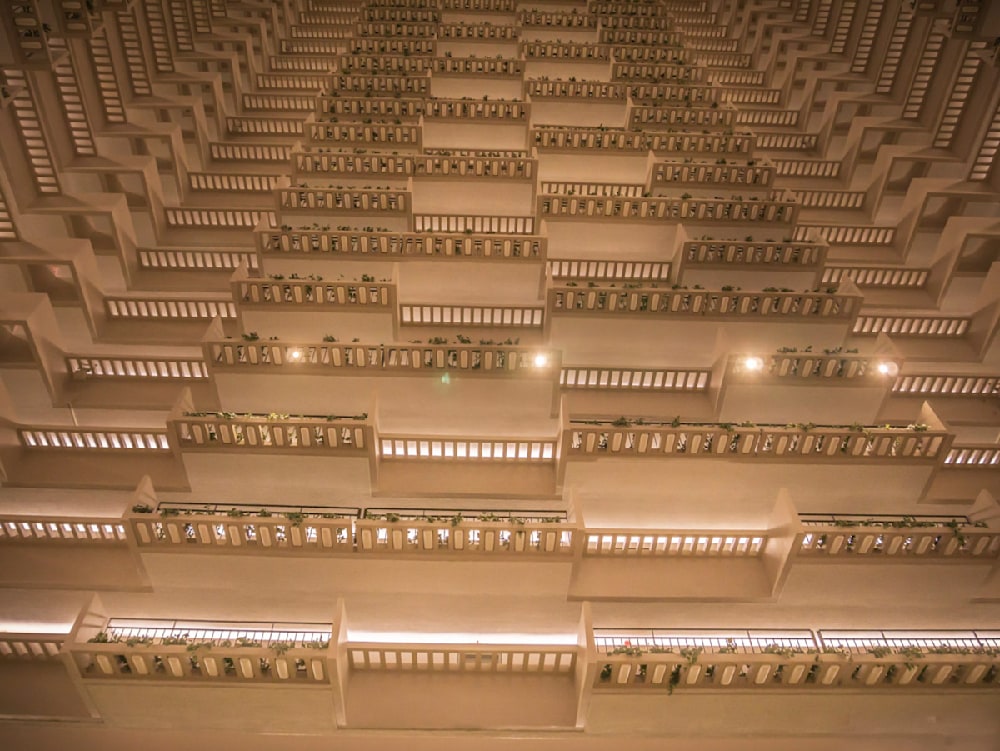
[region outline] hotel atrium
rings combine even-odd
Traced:
[[[3,749],[159,749],[489,751],[891,749],[995,751],[1000,743],[1000,211],[1000,4],[981,0],[10,0],[0,12],[0,742]]]

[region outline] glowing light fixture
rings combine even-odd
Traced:
[[[533,363],[536,368],[541,368],[546,367],[549,363],[549,358],[547,354],[543,353],[536,353],[533,359]]]
[[[293,360],[297,360],[300,359],[302,354],[300,350],[296,349],[295,349],[291,351],[290,356]]]
[[[764,363],[762,358],[754,356],[751,356],[744,359],[743,364],[746,370],[751,371],[759,371],[763,369]]]
[[[898,372],[898,366],[896,363],[889,361],[878,362],[876,368],[878,373],[887,376],[895,376]]]

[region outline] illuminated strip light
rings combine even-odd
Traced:
[[[381,438],[381,456],[385,458],[482,460],[519,461],[553,461],[555,453],[553,441],[522,440],[500,441],[409,439]]]
[[[490,633],[432,632],[390,632],[360,631],[348,630],[348,643],[400,644],[490,645],[570,646],[575,646],[579,643],[577,635],[569,633],[561,634]]]

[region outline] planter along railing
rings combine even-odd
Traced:
[[[101,631],[86,641],[69,642],[66,646],[83,680],[199,681],[233,685],[255,682],[280,683],[284,682],[321,685],[330,683],[332,654],[329,648],[333,632],[329,626],[318,626],[313,630],[283,629],[279,623],[267,630],[248,629],[239,624],[215,624],[211,629],[196,623],[185,625],[168,622],[149,622],[140,628],[116,628],[113,620],[106,631]]]
[[[508,376],[552,378],[559,368],[558,353],[500,343],[483,345],[463,344],[407,344],[387,345],[302,342],[241,342],[226,340],[204,343],[206,359],[213,369],[255,370],[286,373],[319,372],[349,375],[401,375],[443,371],[485,376]]]
[[[406,191],[386,189],[377,190],[327,189],[313,188],[288,188],[277,191],[277,206],[284,215],[292,211],[313,212],[319,210],[326,212],[346,213],[357,212],[405,216],[409,214],[411,203],[410,193]]]
[[[337,552],[352,552],[354,547],[352,520],[336,513],[258,512],[252,516],[239,510],[206,512],[161,509],[159,517],[141,513],[133,513],[125,519],[138,546],[164,552],[183,549],[248,550],[272,551],[276,553]]]
[[[435,521],[426,520],[402,519],[393,514],[383,519],[360,519],[356,522],[358,551],[362,553],[413,553],[420,554],[439,553],[496,555],[504,556],[573,555],[576,530],[558,522],[540,523],[508,519],[494,521],[456,516]]]
[[[574,420],[564,432],[563,455],[569,457],[678,457],[708,457],[842,461],[906,461],[937,464],[942,461],[953,439],[951,434],[941,431],[882,428],[823,427],[819,426],[730,426],[718,424],[672,424],[621,426],[610,423],[593,425]]]
[[[306,306],[328,308],[347,308],[360,311],[390,311],[395,307],[396,285],[389,282],[330,282],[296,279],[281,280],[261,279],[243,279],[233,281],[234,296],[243,306]]]
[[[817,268],[822,265],[826,254],[825,246],[817,243],[801,243],[766,241],[689,241],[683,243],[680,253],[686,266],[708,266],[765,267],[776,270],[792,269],[792,270]]]
[[[170,419],[168,424],[181,450],[193,450],[287,452],[355,456],[367,456],[371,443],[371,426],[365,421],[367,417],[294,417],[286,415],[239,415],[232,413],[187,413]]]
[[[755,146],[755,136],[744,133],[730,135],[718,133],[701,134],[681,132],[653,132],[645,134],[651,150],[659,156],[698,154],[710,155],[715,154],[731,154],[749,158]]]
[[[811,524],[798,535],[794,549],[798,555],[814,560],[839,560],[857,558],[898,562],[902,560],[966,560],[971,558],[985,560],[994,559],[1000,556],[1000,535],[997,531],[956,521],[946,523],[938,522],[901,521],[897,523],[841,520],[834,524]]]
[[[601,220],[686,221],[690,223],[714,222],[723,224],[736,223],[794,224],[798,208],[794,201],[780,200],[716,199],[681,197],[588,197],[543,195],[537,198],[537,212],[540,219],[563,219],[567,218]]]
[[[178,507],[161,503],[155,512],[151,506],[138,506],[116,525],[123,540],[126,528],[138,547],[158,552],[209,551],[246,553],[259,552],[290,555],[371,554],[472,555],[572,557],[581,531],[560,512],[517,512],[497,513],[471,510],[435,509],[434,513],[414,513],[408,509],[365,511],[355,508],[291,507],[235,505],[228,509],[222,504],[203,507]]]
[[[694,316],[722,319],[743,319],[754,321],[764,318],[786,318],[794,320],[806,320],[816,318],[853,320],[862,300],[860,296],[821,292],[779,292],[673,289],[665,287],[622,288],[608,287],[575,287],[565,284],[550,287],[547,296],[548,309],[552,314],[663,316]]]
[[[597,668],[594,672],[593,688],[615,690],[663,690],[670,694],[675,690],[770,689],[832,689],[905,688],[909,690],[1000,689],[1000,646],[994,637],[979,638],[975,632],[964,632],[962,638],[948,639],[940,632],[932,632],[923,640],[916,631],[895,637],[892,632],[858,632],[858,639],[850,632],[821,632],[818,638],[806,631],[796,638],[779,632],[701,631],[673,634],[667,630],[644,636],[621,635],[614,639],[595,637],[598,642]]]
[[[855,381],[866,379],[870,382],[875,379],[886,379],[887,384],[893,380],[890,374],[898,371],[901,363],[891,358],[883,358],[859,355],[845,354],[778,353],[765,359],[764,372],[771,376],[779,378],[811,379]]]
[[[400,260],[415,258],[463,258],[487,260],[545,260],[546,238],[539,236],[505,237],[478,232],[464,233],[398,233],[374,231],[317,229],[287,229],[257,233],[257,242],[262,254],[315,255],[330,253],[373,260],[381,258]]]

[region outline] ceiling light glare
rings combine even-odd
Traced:
[[[744,359],[743,363],[746,370],[755,372],[763,369],[764,365],[763,358],[752,356]]]
[[[889,376],[895,376],[898,372],[898,366],[896,363],[889,361],[884,361],[877,364],[877,372],[882,375]]]
[[[291,351],[290,355],[292,359],[296,360],[300,359],[301,355],[302,354],[300,350],[296,349]]]
[[[549,358],[547,354],[543,353],[539,353],[534,356],[533,363],[536,368],[541,368],[546,367],[549,363]]]

